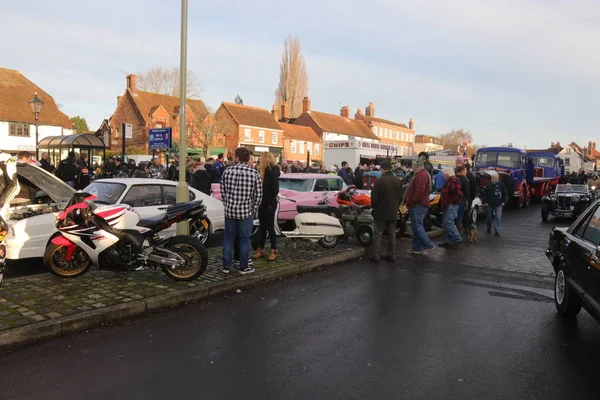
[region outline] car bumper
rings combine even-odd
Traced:
[[[551,249],[549,247],[545,249],[545,254],[548,259],[552,264],[554,260],[554,255]]]
[[[574,212],[572,211],[553,211],[552,214],[553,216],[560,217],[565,217],[569,218],[574,216]]]

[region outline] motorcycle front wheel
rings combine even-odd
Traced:
[[[185,265],[175,266],[161,266],[164,273],[171,278],[177,281],[190,281],[196,279],[206,270],[208,263],[208,253],[205,247],[199,240],[188,236],[175,236],[170,240],[168,244],[164,246],[165,249],[177,254],[185,260]]]
[[[337,236],[325,236],[318,240],[318,244],[324,248],[329,249],[329,248],[333,248],[337,245],[339,241],[339,237]]]
[[[62,278],[73,278],[84,274],[92,265],[91,259],[79,246],[75,249],[69,260],[66,260],[66,256],[68,251],[67,247],[50,243],[46,249],[44,256],[44,263],[49,269],[52,274]]]

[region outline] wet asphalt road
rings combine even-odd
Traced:
[[[456,264],[424,262],[420,260],[374,265],[364,261],[327,269],[142,318],[80,334],[66,336],[0,353],[0,398],[14,399],[385,399],[597,399],[600,388],[597,365],[600,358],[600,327],[583,311],[575,323],[562,322],[555,314],[550,281],[524,274],[495,274]]]

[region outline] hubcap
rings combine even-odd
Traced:
[[[564,271],[560,270],[557,275],[555,287],[555,296],[558,304],[563,304],[565,293],[565,278]]]
[[[336,241],[336,237],[334,236],[324,236],[323,238],[323,242],[325,242],[327,244],[331,244],[335,242]]]
[[[363,231],[360,236],[363,243],[366,243],[370,241],[371,236],[369,232],[365,231]]]

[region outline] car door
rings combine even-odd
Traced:
[[[587,222],[583,237],[587,244],[588,256],[585,267],[587,271],[584,287],[586,291],[596,302],[600,303],[600,258],[597,249],[600,244],[600,207],[597,207]]]
[[[593,210],[591,210],[582,217],[573,228],[568,230],[566,235],[567,241],[564,245],[564,255],[569,269],[568,272],[570,277],[586,291],[589,285],[588,282],[590,274],[588,268],[591,257],[595,254],[595,250],[600,242],[600,207],[596,206]]]
[[[146,218],[155,216],[163,212],[160,208],[164,205],[161,185],[157,184],[139,184],[130,186],[122,199],[121,203],[130,205],[135,208],[141,218]]]

